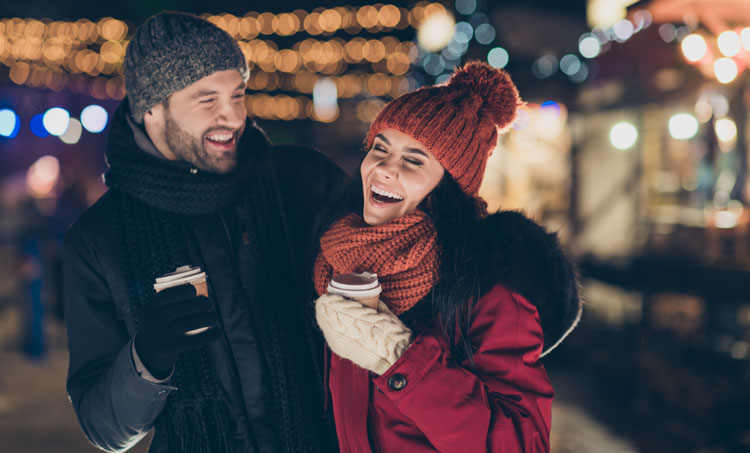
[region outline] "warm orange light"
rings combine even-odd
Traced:
[[[357,13],[357,18],[358,22],[362,27],[367,29],[372,28],[378,25],[379,17],[379,13],[377,9],[373,6],[366,5],[360,8]]]

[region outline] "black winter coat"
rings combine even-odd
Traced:
[[[70,355],[67,389],[85,435],[96,446],[107,451],[124,451],[144,437],[164,407],[167,397],[175,388],[167,384],[157,384],[146,381],[137,373],[131,354],[132,340],[135,334],[126,284],[120,269],[121,251],[113,233],[113,197],[108,192],[72,226],[66,238],[63,255],[64,299]],[[264,355],[263,328],[252,308],[264,301],[244,299],[242,288],[251,286],[254,272],[243,257],[242,247],[252,247],[234,207],[217,213],[189,217],[185,225],[194,240],[188,247],[191,260],[205,269],[208,275],[213,302],[219,309],[224,332],[223,339],[210,345],[210,353],[222,384],[227,391],[238,426],[237,446],[244,451],[278,451],[278,441],[275,437],[268,387],[267,359]],[[322,155],[305,148],[290,146],[276,146],[273,150],[273,164],[278,175],[294,254],[302,259],[314,220],[328,197],[343,178],[341,170]],[[310,362],[299,366],[307,372],[305,394],[310,401],[304,401],[316,416],[298,423],[314,424],[320,433],[324,452],[336,448],[331,426],[322,417],[322,397],[314,358],[323,347],[310,342],[310,330],[295,325],[286,332],[300,348],[309,348]],[[290,278],[290,284],[307,285],[306,277],[300,272]],[[300,313],[290,314],[290,318],[301,319],[307,316],[304,301],[300,301]],[[152,444],[151,451],[164,452],[163,446]]]

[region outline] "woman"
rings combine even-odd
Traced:
[[[341,451],[543,452],[549,450],[550,410],[553,390],[539,358],[559,343],[581,316],[574,272],[558,246],[557,239],[517,212],[503,212],[487,216],[484,203],[477,195],[486,163],[501,130],[512,124],[520,98],[506,73],[474,61],[457,70],[447,85],[426,87],[389,102],[372,124],[366,139],[367,151],[358,176],[322,236],[314,270],[314,284],[320,297],[316,302],[316,318],[331,351],[328,383]],[[332,275],[363,271],[376,272],[384,289],[377,310],[325,292]]]

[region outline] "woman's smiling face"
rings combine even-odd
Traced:
[[[360,167],[363,186],[364,201],[363,216],[366,223],[372,226],[384,224],[414,211],[418,206],[437,185],[443,177],[444,169],[440,162],[417,140],[409,135],[393,129],[385,129],[376,135],[372,145]]]

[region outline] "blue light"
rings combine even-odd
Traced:
[[[470,15],[475,12],[477,6],[476,4],[476,0],[456,0],[455,5],[457,11],[461,14],[466,15]]]
[[[488,52],[487,60],[490,65],[495,68],[504,68],[508,64],[509,60],[509,54],[504,48],[500,47],[496,47]]]
[[[31,119],[30,124],[30,128],[33,134],[41,138],[45,137],[49,135],[43,124],[43,115],[41,112],[40,114],[34,115]]]
[[[472,39],[474,32],[472,25],[467,22],[458,22],[454,28],[454,34],[453,41],[460,43],[465,43],[468,47],[468,42]]]
[[[424,63],[424,68],[427,73],[431,75],[436,76],[440,74],[445,70],[446,66],[445,60],[441,55],[430,54],[425,57]]]
[[[543,110],[546,109],[554,110],[559,114],[561,110],[560,106],[557,102],[553,101],[549,100],[551,101],[546,101],[541,104],[539,108]]]
[[[0,135],[6,137],[11,138],[15,137],[19,130],[20,126],[20,121],[18,117],[15,112],[9,109],[2,109],[0,112]]]
[[[496,34],[494,27],[487,23],[478,25],[475,31],[475,38],[479,43],[484,45],[492,43],[495,40]]]

